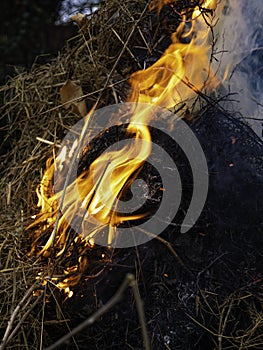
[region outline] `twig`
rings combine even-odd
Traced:
[[[126,46],[127,51],[130,55],[135,61],[138,65],[141,70],[142,68],[142,67],[139,61],[138,60],[131,51],[127,45]],[[121,38],[114,28],[111,28],[112,31],[124,46],[125,43]]]
[[[73,329],[73,330],[61,338],[53,344],[44,350],[53,350],[64,343],[72,337],[87,327],[91,325],[97,321],[101,316],[107,312],[116,304],[120,301],[122,297],[124,292],[128,286],[132,287],[137,307],[138,315],[142,330],[142,334],[144,343],[145,350],[150,350],[150,346],[149,339],[147,334],[145,318],[142,301],[139,292],[137,282],[132,274],[127,274],[125,279],[113,297],[103,306],[99,309],[91,316],[86,320]]]
[[[230,303],[224,306],[222,311],[220,315],[219,323],[218,338],[218,350],[222,350],[222,342],[223,336],[227,323],[230,314],[231,308],[232,310],[234,300],[231,297]],[[224,319],[224,314],[226,307],[227,309],[227,310],[225,318]]]
[[[9,181],[8,183],[7,190],[7,199],[6,201],[7,205],[10,205],[11,201],[12,185],[12,182]]]
[[[141,327],[142,335],[144,343],[145,348],[146,350],[150,349],[150,344],[147,332],[145,316],[143,305],[143,302],[140,296],[140,295],[137,282],[133,276],[134,275],[131,275],[130,282],[130,286],[132,287],[136,304],[139,320]]]
[[[101,88],[99,89],[83,95],[79,97],[74,98],[68,101],[49,109],[42,112],[39,115],[47,114],[64,106],[67,104],[71,104],[75,102],[78,102],[85,99],[86,98],[97,94],[98,93],[102,93],[104,92],[106,88],[111,88],[111,87],[122,83],[128,80],[128,78],[124,78],[126,79],[122,79],[114,83],[110,84],[106,86],[106,84]]]
[[[0,349],[2,350],[7,345],[16,334],[25,320],[35,307],[38,303],[43,297],[43,294],[40,294],[31,306],[29,310],[23,314],[22,318],[20,320],[12,332],[8,337],[5,343],[3,348],[1,346]]]
[[[61,145],[57,144],[55,144],[55,143],[48,140],[44,139],[40,137],[36,137],[37,140],[41,142],[45,143],[49,145],[55,146],[59,148],[61,148]]]
[[[44,348],[43,347],[43,339],[44,323],[45,310],[46,298],[47,285],[46,283],[43,295],[43,300],[42,311],[41,322],[41,326],[40,343],[40,349]]]
[[[22,298],[13,312],[8,323],[5,333],[0,346],[0,350],[3,350],[5,347],[10,338],[10,334],[12,330],[13,325],[17,316],[19,312],[19,310],[23,308],[24,304],[30,296],[32,296],[33,291],[36,290],[36,284],[35,284],[31,286],[25,294],[23,298]],[[21,320],[24,318],[22,318],[19,323],[21,326]],[[12,335],[14,331],[13,331],[11,335]],[[17,326],[15,329],[16,330]]]

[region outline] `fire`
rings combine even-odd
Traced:
[[[210,69],[210,54],[211,45],[208,41],[210,32],[207,16],[211,11],[215,10],[217,4],[217,0],[209,0],[201,2],[201,7],[196,7],[192,12],[190,18],[187,17],[188,10],[185,14],[181,14],[182,20],[180,25],[175,33],[171,35],[172,43],[157,62],[147,69],[136,72],[131,77],[132,93],[129,100],[144,103],[151,103],[162,107],[171,108],[178,104],[179,102],[188,101],[188,106],[190,100],[196,98],[196,91],[201,91],[205,88],[212,90],[218,83],[215,75]],[[163,0],[157,3],[158,7],[173,1]],[[182,37],[185,42],[189,41],[189,43],[182,43]],[[191,23],[190,27],[185,25]]]
[[[42,179],[37,192],[39,200],[38,205],[41,209],[41,213],[30,227],[40,224],[38,233],[40,237],[43,231],[51,232],[46,243],[38,253],[40,255],[49,256],[50,247],[56,248],[56,257],[66,254],[70,255],[72,243],[81,241],[83,245],[82,250],[93,248],[95,235],[106,227],[109,231],[108,242],[109,246],[114,238],[114,232],[117,225],[126,220],[135,220],[143,216],[137,215],[124,216],[117,213],[118,201],[123,191],[132,183],[145,161],[151,153],[151,137],[146,123],[151,117],[151,106],[154,105],[168,108],[172,108],[181,102],[187,101],[188,108],[196,96],[196,92],[214,88],[218,82],[210,67],[210,45],[209,41],[210,31],[209,23],[213,22],[213,15],[217,4],[216,0],[200,1],[200,5],[189,9],[185,9],[181,14],[181,23],[176,32],[171,35],[172,43],[157,62],[147,69],[136,72],[130,76],[131,92],[128,102],[149,103],[149,108],[141,110],[139,106],[134,107],[132,120],[127,129],[127,134],[132,135],[131,142],[122,149],[106,152],[99,156],[91,165],[88,170],[80,174],[75,183],[69,183],[67,187],[67,202],[63,203],[63,215],[59,210],[59,203],[63,202],[63,189],[57,193],[53,194],[53,179],[55,170],[60,170],[63,180],[66,176],[64,169],[66,164],[70,163],[78,146],[76,141],[70,150],[65,146],[56,158],[48,160],[47,169]],[[58,283],[54,280],[57,285],[69,293],[69,287],[77,283],[79,278],[70,278],[71,273],[83,273],[88,263],[87,259],[80,259],[77,266],[71,267],[63,272],[67,275],[62,282]],[[87,213],[84,218],[79,218],[82,236],[75,235],[73,239],[69,240],[70,223],[78,217],[78,212],[81,207],[86,209]],[[167,0],[151,1],[150,9],[156,8],[160,11],[163,5],[176,3],[176,1]],[[86,118],[87,124],[92,115],[92,110]],[[34,244],[32,252],[37,249],[37,243]],[[93,223],[92,218],[97,219]]]
[[[133,120],[129,125],[126,132],[134,135],[129,145],[117,151],[106,152],[97,158],[91,165],[88,172],[84,172],[78,176],[75,183],[69,184],[67,188],[67,201],[63,203],[64,211],[58,222],[57,231],[60,235],[51,234],[47,242],[39,254],[46,252],[53,245],[56,238],[56,243],[61,249],[57,254],[58,257],[64,252],[68,229],[71,221],[77,217],[79,208],[87,208],[87,213],[84,219],[80,218],[83,233],[87,238],[89,245],[92,245],[92,239],[103,227],[109,227],[110,231],[109,239],[114,236],[114,227],[123,221],[139,219],[141,215],[127,216],[120,215],[114,213],[114,209],[117,205],[116,200],[131,180],[131,175],[137,172],[150,153],[150,133],[146,126],[141,124],[142,118],[145,118],[144,113],[137,108]],[[55,168],[60,169],[61,177],[63,180],[65,177],[63,164],[70,161],[73,154],[72,149],[68,150],[63,147],[59,155],[54,162],[51,158],[47,163],[47,169],[37,190],[37,194],[39,199],[38,204],[41,208],[41,214],[39,218],[35,220],[34,224],[45,222],[45,228],[54,227],[57,220],[58,212],[58,204],[63,202],[63,190],[54,194],[52,192],[52,180],[54,176]],[[101,224],[95,228],[91,220],[87,225],[86,220],[91,217],[95,218]],[[109,240],[109,246],[112,242]]]

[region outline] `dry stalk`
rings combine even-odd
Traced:
[[[144,345],[144,350],[150,350],[150,344],[147,332],[145,317],[143,306],[143,303],[140,296],[137,282],[132,274],[128,274],[119,288],[113,297],[103,306],[99,309],[91,316],[79,325],[70,332],[61,338],[53,344],[44,350],[54,350],[59,346],[63,344],[72,337],[94,323],[103,315],[107,312],[115,305],[120,301],[122,297],[124,292],[129,285],[132,289],[136,303],[139,320],[141,326],[142,334]]]
[[[39,289],[39,285],[38,287],[37,284],[33,284],[28,290],[25,294],[23,298],[22,298],[13,312],[8,323],[4,336],[0,345],[0,350],[4,350],[8,342],[12,339],[19,329],[26,318],[37,304],[40,299],[41,299],[42,295],[39,295],[39,296],[35,301],[30,308],[23,316],[20,320],[16,327],[13,330],[13,326],[17,318],[19,312],[27,306],[31,300],[33,296],[33,292],[38,289]]]

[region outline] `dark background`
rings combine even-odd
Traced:
[[[50,61],[65,44],[67,39],[77,34],[77,26],[69,21],[69,17],[77,12],[89,13],[96,8],[96,5],[100,0],[1,0],[0,23],[0,84],[3,85],[9,77],[23,69],[22,67],[29,69],[34,62],[41,64]]]

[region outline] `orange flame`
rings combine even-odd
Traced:
[[[201,91],[204,87],[211,89],[215,87],[218,83],[214,73],[210,69],[210,53],[211,45],[208,41],[210,32],[207,16],[207,10],[214,11],[217,4],[217,0],[208,0],[202,2],[202,7],[196,7],[193,11],[189,19],[186,14],[182,14],[182,20],[177,30],[171,37],[172,43],[158,61],[146,70],[142,70],[137,72],[132,75],[130,81],[133,89],[130,98],[131,101],[150,103],[163,107],[170,108],[182,102],[196,97],[196,91]],[[152,4],[159,7],[172,2],[170,0],[161,0]],[[188,30],[186,24],[191,22],[191,26]],[[189,43],[182,43],[182,37],[186,42],[188,38]]]
[[[35,221],[33,225],[41,223],[41,231],[50,228],[54,230],[39,254],[48,254],[48,249],[53,245],[57,247],[57,256],[65,253],[67,234],[71,221],[77,215],[79,206],[86,207],[90,215],[100,222],[99,226],[91,221],[82,220],[83,232],[89,232],[85,241],[86,247],[91,247],[93,243],[93,236],[103,228],[108,227],[109,231],[109,245],[114,235],[114,228],[121,222],[125,220],[134,220],[140,217],[135,215],[124,217],[115,213],[118,199],[123,191],[136,175],[151,151],[150,142],[151,138],[149,130],[145,125],[151,116],[151,105],[155,105],[170,108],[176,106],[179,102],[187,101],[189,107],[196,96],[196,92],[214,88],[218,82],[214,74],[210,69],[210,45],[209,41],[210,29],[208,23],[212,21],[213,13],[217,4],[216,0],[200,1],[201,5],[181,14],[181,23],[176,32],[171,36],[172,43],[157,62],[147,69],[136,72],[130,77],[131,91],[128,101],[143,103],[149,103],[149,109],[142,110],[138,107],[135,108],[132,120],[127,129],[128,133],[134,134],[131,144],[119,150],[105,153],[98,157],[91,165],[88,172],[80,174],[76,181],[79,191],[75,192],[75,184],[69,184],[67,190],[69,194],[65,203],[66,213],[58,218],[58,204],[63,197],[63,191],[53,194],[52,189],[52,183],[55,169],[59,169],[63,175],[64,164],[70,161],[76,147],[77,143],[69,150],[65,147],[56,159],[47,161],[47,169],[42,179],[37,192],[39,200],[38,204],[41,208],[41,214]],[[150,8],[160,10],[164,4],[171,4],[171,0],[160,0],[151,2]],[[59,287],[64,288],[77,283],[78,279],[70,282],[68,277]],[[92,112],[87,117],[87,123]]]

